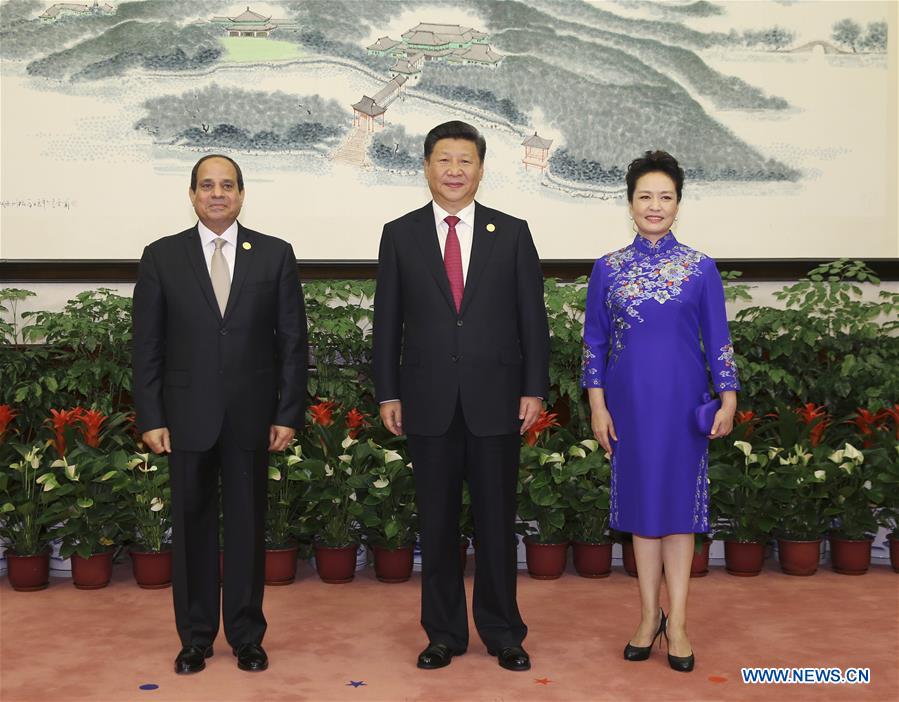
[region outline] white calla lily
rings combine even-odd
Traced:
[[[401,455],[397,451],[391,450],[386,450],[384,454],[384,459],[385,463],[389,463],[393,461],[402,461],[403,459]]]
[[[159,512],[164,508],[164,504],[161,498],[157,497],[153,497],[150,503],[150,510],[153,512]]]
[[[381,489],[386,487],[390,484],[388,479],[382,477],[372,483],[373,487]]]
[[[599,442],[593,439],[585,439],[579,443],[590,451],[595,452],[599,447]]]
[[[342,448],[345,450],[359,442],[355,439],[348,435],[347,435],[341,443]]]
[[[847,459],[860,463],[864,462],[864,455],[861,451],[850,444],[846,442],[844,449],[844,454]]]
[[[738,440],[733,442],[733,445],[739,450],[747,457],[751,454],[752,450],[752,446],[747,442]]]
[[[325,476],[330,477],[334,475],[334,469],[329,466],[331,465],[325,464],[324,473],[325,471]]]
[[[820,470],[815,470],[813,474],[816,479],[819,480],[824,480],[826,476],[826,472],[823,470],[818,469]]]

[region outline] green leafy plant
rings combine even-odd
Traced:
[[[332,401],[323,401],[309,407],[309,431],[301,436],[303,459],[298,465],[297,479],[309,483],[305,496],[305,509],[301,519],[314,534],[318,543],[331,547],[342,547],[360,543],[362,506],[358,494],[366,485],[366,474],[375,449],[355,439],[350,433],[355,431],[347,426],[347,417],[338,411],[338,405]]]
[[[567,484],[571,478],[571,467],[567,460],[566,450],[572,443],[569,433],[560,431],[550,436],[545,445],[521,445],[517,490],[518,500],[519,531],[540,543],[560,543],[568,540],[568,519],[570,512]],[[536,529],[525,523],[536,522]]]
[[[589,439],[570,446],[566,452],[569,481],[563,484],[563,490],[570,514],[566,519],[569,535],[573,540],[586,543],[609,543],[610,493],[610,483],[611,467],[608,459],[595,440]]]
[[[302,504],[310,484],[311,474],[302,465],[303,458],[301,445],[295,438],[285,452],[271,454],[268,472],[268,505],[266,515],[266,526],[265,539],[267,548],[286,548],[301,534],[301,522]]]
[[[743,387],[742,399],[753,410],[765,411],[779,402],[794,404],[819,403],[827,406],[835,417],[845,417],[860,405],[873,409],[889,404],[899,393],[899,347],[894,338],[899,325],[899,293],[881,290],[876,300],[865,300],[862,284],[878,286],[880,281],[862,262],[841,259],[812,269],[809,277],[774,293],[785,309],[757,306],[742,309],[730,325]]]
[[[398,442],[394,443],[395,449],[383,448],[369,439],[367,443],[368,449],[360,447],[358,443],[350,446],[355,460],[363,459],[365,467],[363,489],[361,520],[367,542],[372,545],[392,549],[410,545],[414,542],[417,529],[417,512],[413,471],[407,460],[400,452]]]
[[[64,511],[58,499],[61,493],[58,472],[46,454],[47,444],[24,445],[12,443],[11,447],[18,459],[9,463],[0,474],[0,535],[14,553],[21,556],[42,554],[54,537],[53,527],[59,520]]]
[[[168,548],[170,531],[172,526],[171,509],[171,491],[169,477],[169,467],[167,455],[156,456],[146,453],[137,453],[129,456],[121,450],[111,457],[116,463],[125,467],[115,478],[117,482],[116,488],[125,503],[125,509],[129,518],[124,521],[129,526],[133,540],[143,551],[160,552]]]
[[[314,368],[309,378],[308,390],[312,396],[336,402],[345,407],[360,407],[367,410],[374,409],[373,384],[371,362],[371,329],[373,313],[371,305],[374,295],[374,281],[348,280],[310,281],[303,285],[309,329],[310,352]]]
[[[555,409],[575,435],[588,435],[590,426],[589,408],[580,385],[581,365],[583,354],[583,324],[586,301],[586,287],[588,280],[585,275],[570,283],[563,283],[554,278],[547,278],[544,283],[544,296],[550,333],[550,364],[549,368],[550,388],[547,404]]]
[[[878,525],[875,514],[876,506],[883,500],[883,495],[873,483],[871,465],[866,459],[866,455],[870,451],[861,451],[848,442],[843,447],[833,452],[828,456],[828,460],[833,464],[828,471],[830,475],[828,482],[831,494],[830,499],[836,511],[834,515],[836,525],[832,532],[838,537],[857,540],[869,538],[877,531]]]
[[[83,558],[105,551],[123,540],[124,535],[128,533],[132,516],[127,502],[120,493],[123,482],[121,478],[125,470],[124,456],[114,459],[102,451],[84,446],[79,446],[53,462],[52,466],[61,471],[59,502],[65,506],[64,520],[57,532],[57,536],[62,537],[61,556],[66,558],[76,553]]]
[[[779,537],[794,540],[818,540],[829,529],[832,518],[840,511],[831,503],[828,483],[827,458],[829,451],[826,447],[810,448],[797,443],[789,449],[771,447],[768,451],[771,469],[766,489],[778,514],[777,532]]]
[[[777,523],[777,515],[767,494],[769,454],[765,452],[755,452],[750,442],[737,440],[731,445],[724,442],[713,442],[711,446],[722,450],[710,451],[709,460],[710,492],[710,515],[716,538],[740,542],[765,542]]]

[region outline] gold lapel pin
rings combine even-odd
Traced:
[[[493,223],[488,223],[486,226],[486,230],[491,233],[495,231],[496,227]]]
[[[252,247],[251,243],[249,242],[243,242],[242,247],[245,250],[249,251]]]

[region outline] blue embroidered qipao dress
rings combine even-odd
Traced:
[[[709,390],[708,365],[715,391],[740,390],[726,316],[723,285],[713,259],[677,241],[671,231],[654,244],[638,234],[631,245],[599,258],[594,266],[588,286],[585,323],[582,386],[605,388],[605,399],[619,440],[613,444],[610,508],[610,527],[648,537],[709,531],[707,459],[709,440],[696,429],[694,411]]]

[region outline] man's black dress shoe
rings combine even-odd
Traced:
[[[446,644],[438,643],[431,643],[419,654],[416,667],[424,669],[435,669],[444,667],[450,664],[452,657],[464,654],[465,649],[453,649]]]
[[[245,671],[256,672],[260,672],[266,670],[268,666],[268,657],[261,645],[254,643],[245,643],[236,648],[232,649],[233,653],[237,658],[238,668]]]
[[[527,671],[531,667],[528,653],[520,646],[510,646],[497,650],[488,649],[489,654],[497,657],[500,667],[514,671]]]
[[[205,647],[192,645],[183,647],[176,658],[175,663],[175,672],[178,674],[190,674],[202,671],[205,667],[205,659],[213,656],[213,646]]]

